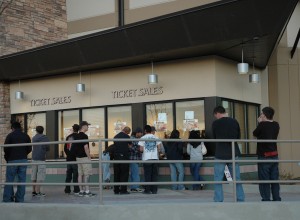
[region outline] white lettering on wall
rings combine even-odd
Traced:
[[[144,96],[159,95],[163,94],[163,87],[147,87],[149,88],[132,89],[124,90],[120,90],[112,91],[112,95],[114,99],[121,98],[132,98],[140,96]]]

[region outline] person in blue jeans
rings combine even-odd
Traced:
[[[32,151],[32,146],[19,146],[17,147],[4,147],[4,153],[5,153],[4,157],[8,164],[13,163],[27,163],[27,155]],[[21,131],[21,126],[19,122],[13,122],[11,128],[12,126],[12,132],[9,134],[7,136],[4,144],[12,144],[31,143],[31,140],[29,136]],[[17,176],[17,182],[23,183],[26,182],[26,172],[27,166],[21,165],[17,165],[13,166],[7,166],[6,171],[6,182],[9,183],[15,182],[14,181]],[[3,198],[3,202],[24,202],[25,190],[25,185],[18,185],[16,193],[14,195],[14,190],[12,185],[5,185],[4,189]]]
[[[172,190],[185,190],[185,186],[182,184],[177,184],[174,182],[182,182],[184,179],[184,168],[183,163],[177,162],[179,163],[171,163],[169,164],[171,177],[171,181],[175,183],[172,186]],[[168,142],[165,144],[165,153],[168,160],[182,160],[183,158],[183,143],[181,142]],[[180,134],[178,130],[173,130],[170,135],[170,139],[179,139]]]
[[[142,158],[142,153],[140,152],[140,148],[138,144],[138,139],[140,139],[143,135],[143,130],[139,127],[135,129],[135,130],[131,135],[131,139],[136,139],[132,141],[132,146],[129,150],[130,156],[129,154],[129,159],[132,160],[141,160]],[[140,182],[139,165],[138,163],[131,163],[130,166],[130,170],[129,181],[132,182]],[[139,185],[130,185],[130,191],[133,192],[143,192]]]
[[[187,145],[187,152],[190,156],[190,160],[194,162],[190,164],[190,170],[191,174],[193,177],[193,181],[203,181],[203,180],[200,174],[200,169],[202,165],[201,161],[203,160],[202,150],[202,146],[205,144],[202,142],[189,142]],[[189,139],[200,139],[200,131],[198,130],[193,130],[190,132]],[[192,186],[193,188],[191,189],[196,190],[203,189],[204,184],[193,184]]]
[[[216,119],[212,125],[212,134],[214,139],[240,139],[240,127],[238,123],[235,119],[228,117],[228,116],[223,106],[217,106],[214,110],[213,114]],[[217,142],[215,148],[215,160],[228,160],[232,159],[232,149],[231,142]],[[214,181],[222,181],[224,176],[224,171],[226,163],[214,163]],[[223,202],[224,198],[223,195],[223,191],[222,184],[214,184],[214,202]],[[245,200],[244,190],[243,189],[242,184],[236,184],[237,201],[241,202]],[[235,168],[236,174],[235,179],[240,181],[240,170],[237,162]],[[235,144],[235,153],[236,159],[241,155],[240,151],[236,142]],[[227,163],[230,173],[232,174],[232,163]]]
[[[260,140],[266,139],[267,140],[276,140],[278,136],[280,128],[278,122],[272,120],[275,112],[273,108],[269,107],[263,108],[259,118],[258,119],[258,124],[257,128],[253,131],[253,135]],[[264,143],[257,143],[257,154],[259,160],[278,160],[277,142],[266,142]],[[262,198],[262,201],[271,201],[271,193],[273,201],[281,201],[280,192],[280,187],[279,183],[263,183],[259,184],[259,188],[260,194]],[[273,163],[258,163],[258,176],[259,180],[279,180],[279,171],[277,162]]]

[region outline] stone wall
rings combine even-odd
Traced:
[[[67,28],[66,5],[66,0],[13,0],[13,1],[1,16],[0,21],[0,56],[25,50],[67,39]]]

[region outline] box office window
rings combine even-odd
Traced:
[[[93,108],[91,109],[83,109],[82,112],[82,120],[87,122],[91,124],[89,127],[88,131],[85,133],[88,135],[89,139],[94,139],[105,138],[105,112],[104,108]],[[90,149],[91,157],[96,158],[94,157],[99,157],[99,142],[91,142],[90,145]],[[101,146],[101,151],[102,151],[105,145],[103,142]]]
[[[173,130],[173,110],[172,103],[159,103],[155,104],[147,104],[146,106],[146,110],[147,124],[155,127],[156,129],[156,136],[162,139]]]
[[[230,100],[222,100],[222,104],[229,116],[234,118],[239,122],[241,133],[241,139],[252,139],[253,137],[252,133],[255,128],[256,128],[257,122],[258,113],[259,109],[259,105],[248,103],[244,103]],[[256,144],[254,143],[239,143],[239,146],[242,154],[255,154],[256,152]]]
[[[198,100],[194,101],[176,102],[176,129],[179,130],[181,138],[183,138],[187,139],[189,136],[189,132],[192,130],[199,130],[203,131],[205,129],[204,112],[204,101],[202,100]]]
[[[74,125],[72,124],[79,124],[79,110],[71,110],[67,111],[59,111],[58,114],[58,136],[59,141],[63,141],[66,140],[66,137],[73,132],[72,126]],[[64,144],[59,144],[59,153],[58,151],[59,158],[63,158],[65,157],[64,150]]]

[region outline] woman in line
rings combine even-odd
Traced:
[[[168,142],[166,143],[165,144],[165,150],[166,156],[168,160],[182,160],[183,158],[183,143],[181,142]],[[184,179],[184,168],[183,163],[170,163],[171,179],[172,182],[177,182],[177,181],[182,182]],[[180,134],[178,130],[173,130],[170,136],[170,139],[179,139]],[[172,186],[172,190],[184,190],[185,188],[183,184],[176,184],[174,183]],[[178,177],[177,175],[178,172]]]
[[[187,145],[187,152],[190,156],[190,160],[194,162],[192,163],[190,163],[190,170],[191,174],[193,177],[193,181],[201,181],[203,180],[200,175],[201,161],[203,160],[202,147],[205,144],[202,142],[189,142]],[[200,131],[193,130],[190,132],[189,139],[200,139]],[[204,184],[193,184],[193,190],[196,190],[203,189]]]

